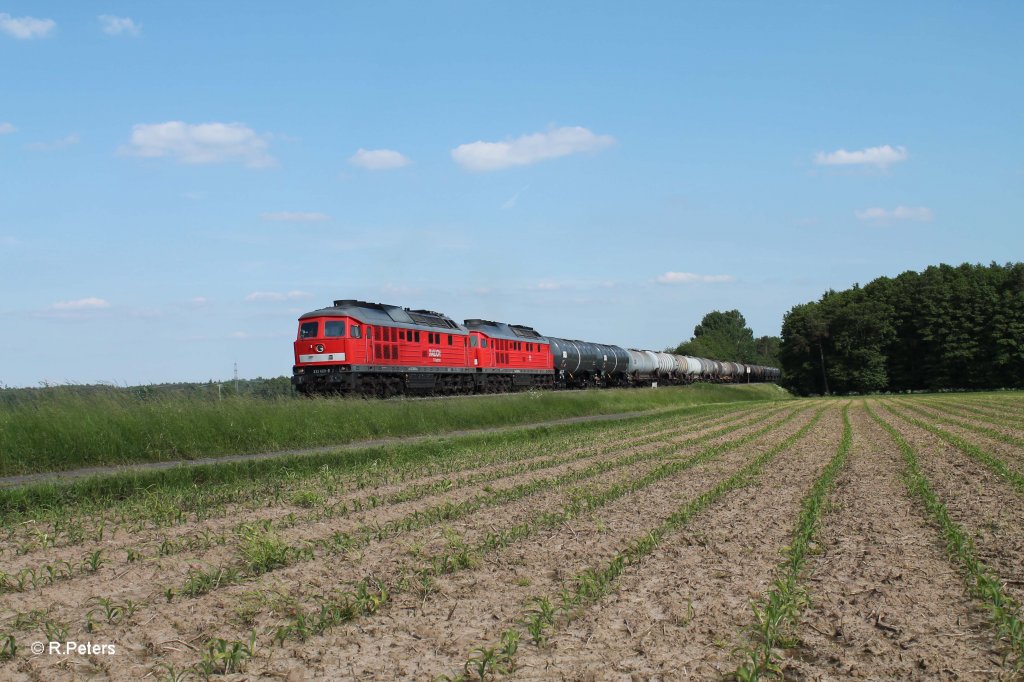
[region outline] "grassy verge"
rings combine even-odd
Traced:
[[[620,413],[710,403],[783,399],[791,396],[773,385],[728,386],[701,384],[652,390],[625,389],[570,392],[543,392],[446,400],[268,399],[252,397],[210,401],[181,396],[146,398],[115,393],[90,396],[56,394],[0,408],[0,476],[73,469],[88,466],[162,461],[337,444],[378,437],[438,433],[460,429],[508,426],[578,416]]]
[[[1001,579],[977,556],[972,540],[966,531],[950,517],[947,508],[934,492],[927,477],[921,470],[916,452],[895,428],[866,406],[869,414],[889,435],[900,449],[906,466],[904,481],[911,495],[917,498],[939,528],[950,557],[958,562],[964,571],[966,580],[972,596],[984,602],[1000,639],[1006,644],[1015,660],[1014,665],[1018,671],[1024,668],[1024,620],[1019,616],[1022,607],[1004,592]]]

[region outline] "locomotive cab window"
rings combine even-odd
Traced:
[[[362,337],[361,328],[357,325],[352,325],[350,329],[352,338],[358,339]]]
[[[475,348],[478,344],[477,337],[475,336],[471,336],[470,339],[470,346]]]
[[[481,338],[481,347],[483,348],[487,348],[488,346],[487,339],[485,338]]]
[[[319,323],[314,321],[312,322],[303,322],[300,327],[299,338],[301,339],[312,338],[316,338],[318,333]]]
[[[325,321],[325,330],[324,335],[327,337],[344,337],[345,333],[345,323],[340,321]]]
[[[453,336],[449,334],[447,337],[448,343],[449,346],[453,345]]]

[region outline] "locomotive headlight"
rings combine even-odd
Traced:
[[[317,344],[315,347],[316,352],[319,353],[323,353],[325,348],[323,344]]]

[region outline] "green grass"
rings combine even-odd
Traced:
[[[544,392],[439,400],[366,401],[358,399],[235,398],[215,401],[183,395],[163,395],[149,398],[114,391],[92,395],[55,391],[0,407],[0,477],[101,465],[114,465],[174,460],[340,444],[379,437],[440,433],[453,430],[517,425],[569,417],[648,410],[709,403],[785,399],[789,394],[773,385],[728,386],[699,384],[685,387],[564,392]]]

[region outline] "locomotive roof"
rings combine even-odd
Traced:
[[[347,316],[357,319],[365,324],[416,329],[443,330],[448,333],[464,335],[468,333],[467,329],[441,313],[425,310],[415,310],[387,304],[346,299],[334,301],[333,306],[305,313],[299,319],[327,316]]]
[[[515,341],[527,340],[542,343],[548,343],[547,339],[530,327],[522,325],[512,325],[502,322],[474,318],[465,320],[464,324],[467,329],[484,333],[491,337]]]

